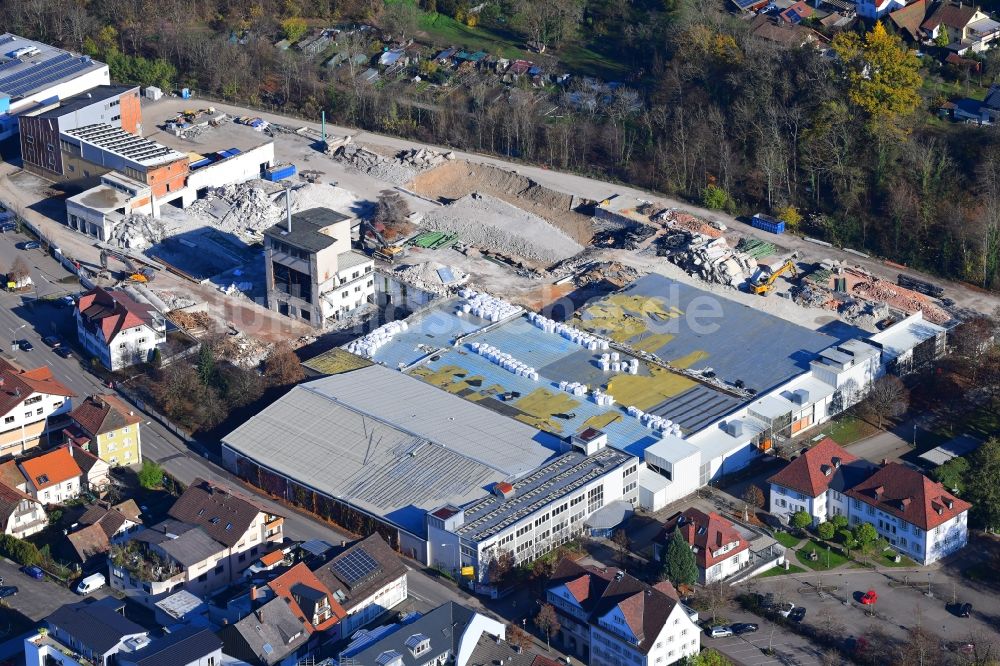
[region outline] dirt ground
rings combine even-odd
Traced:
[[[410,189],[419,194],[430,198],[456,200],[475,192],[488,194],[540,217],[557,227],[581,245],[589,244],[593,236],[593,227],[591,218],[571,210],[573,196],[553,190],[515,172],[484,164],[476,164],[463,160],[454,160],[420,174],[409,184]]]

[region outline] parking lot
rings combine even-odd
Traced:
[[[821,651],[807,639],[791,631],[768,620],[744,611],[735,610],[726,613],[726,619],[729,623],[746,622],[758,624],[758,631],[737,636],[722,638],[711,638],[707,633],[702,635],[702,647],[707,648],[715,648],[735,662],[744,666],[769,666],[773,664],[781,664],[789,666],[818,666],[822,664]],[[764,653],[769,648],[773,649],[774,654]]]
[[[18,587],[18,594],[4,600],[6,604],[33,621],[40,621],[62,605],[78,601],[82,598],[68,589],[50,580],[38,581],[21,572],[18,565],[6,559],[0,559],[0,573],[5,585],[13,585]],[[109,589],[105,587],[94,592],[91,596],[99,598],[107,595]]]

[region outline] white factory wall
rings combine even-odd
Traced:
[[[31,108],[38,102],[55,97],[61,100],[86,91],[100,85],[110,85],[109,67],[105,66],[51,87],[43,89],[20,100],[12,100],[9,113],[14,114]],[[0,124],[0,141],[4,140],[17,135],[19,126],[15,118],[13,123],[5,127]]]
[[[272,141],[235,156],[190,172],[184,197],[183,206],[187,207],[197,198],[199,190],[240,183],[253,179],[261,177],[262,165],[269,167],[274,164],[274,145]]]

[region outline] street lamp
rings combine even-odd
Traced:
[[[917,424],[918,423],[914,422],[913,429],[913,446],[914,450],[916,448],[917,428]]]
[[[17,345],[16,338],[16,332],[24,328],[29,324],[25,323],[17,327],[8,327],[11,332],[11,349],[12,351],[16,350]]]

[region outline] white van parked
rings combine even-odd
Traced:
[[[78,584],[75,589],[76,593],[85,596],[104,586],[106,583],[106,579],[104,575],[100,573],[95,573],[83,578]]]

